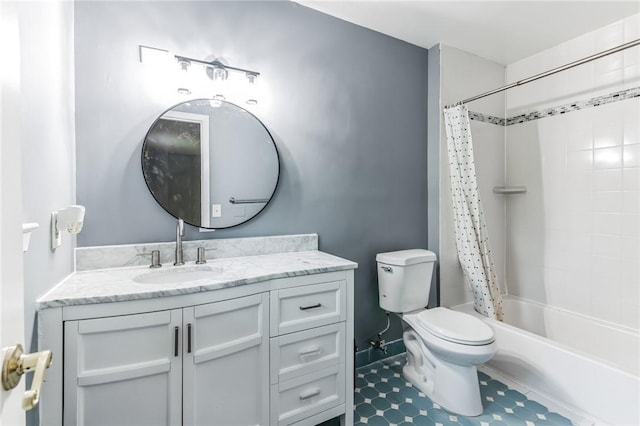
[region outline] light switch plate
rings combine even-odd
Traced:
[[[222,216],[221,209],[221,204],[212,204],[212,217],[220,217]]]

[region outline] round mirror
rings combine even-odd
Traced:
[[[273,195],[279,179],[279,156],[272,136],[260,120],[249,112],[229,102],[205,99],[199,99],[179,104],[163,113],[153,124],[146,135],[142,149],[142,169],[145,181],[154,198],[168,213],[194,226],[218,229],[233,227],[252,219],[264,209]]]

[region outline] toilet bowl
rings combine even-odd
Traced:
[[[405,378],[437,404],[451,412],[467,416],[476,416],[483,413],[476,366],[488,361],[496,352],[493,329],[481,320],[470,315],[441,307],[424,309],[428,302],[432,271],[436,258],[434,253],[426,250],[404,250],[377,255],[380,305],[385,310],[397,313],[403,320],[403,338],[407,351],[407,362],[402,372]]]
[[[455,413],[467,416],[477,416],[483,412],[479,388],[476,366],[487,362],[497,352],[492,329],[481,321],[475,322],[476,318],[469,315],[443,308],[435,308],[421,312],[406,314],[402,316],[405,327],[403,338],[407,351],[408,359],[403,371],[405,378],[416,387],[444,408]],[[431,313],[437,313],[438,319],[445,318],[452,327],[439,327],[436,331],[429,321]],[[470,333],[461,335],[458,331],[467,325]]]

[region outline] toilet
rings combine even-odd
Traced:
[[[481,320],[470,315],[441,307],[426,309],[436,257],[435,253],[421,249],[413,249],[376,254],[379,294],[379,304],[382,309],[399,314],[403,321],[403,338],[407,353],[407,362],[403,369],[405,379],[429,397],[433,402],[454,413],[466,416],[478,416],[483,412],[476,367],[492,358],[496,351],[493,329]]]

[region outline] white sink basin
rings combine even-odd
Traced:
[[[172,284],[186,283],[203,279],[215,277],[216,274],[222,271],[222,269],[204,265],[198,265],[196,266],[186,266],[173,268],[166,270],[158,270],[141,274],[133,278],[133,281],[142,284]]]

